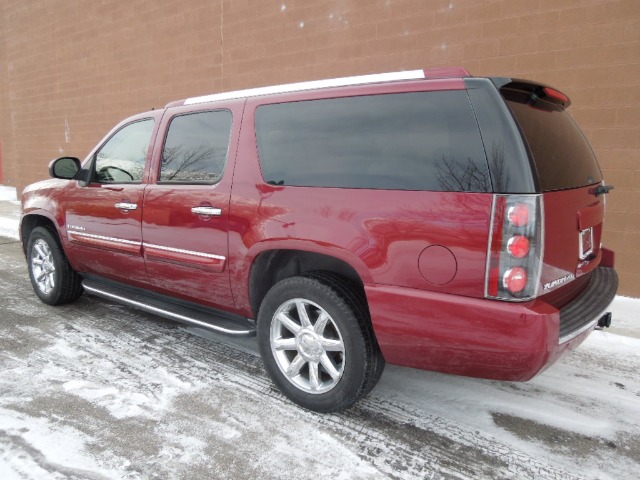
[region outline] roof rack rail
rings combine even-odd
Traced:
[[[257,96],[279,93],[284,93],[334,87],[348,86],[391,81],[410,80],[424,79],[425,75],[423,70],[406,71],[346,77],[322,80],[310,81],[264,87],[254,88],[243,90],[219,93],[197,97],[188,98],[184,101],[184,105],[210,102],[214,101]]]
[[[355,76],[336,78],[323,80],[309,81],[233,91],[188,98],[183,101],[175,101],[167,104],[166,108],[182,105],[188,105],[241,98],[273,94],[293,92],[335,87],[360,85],[384,82],[408,80],[418,80],[427,78],[470,77],[469,71],[461,67],[444,67],[421,70],[414,70]]]

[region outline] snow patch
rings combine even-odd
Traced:
[[[17,201],[17,191],[15,187],[5,186],[0,185],[0,201]]]
[[[113,418],[120,419],[138,417],[155,419],[164,412],[170,410],[174,399],[179,395],[185,393],[193,393],[196,389],[193,385],[187,382],[183,382],[167,372],[164,368],[151,368],[145,371],[145,382],[141,383],[136,380],[120,382],[117,387],[112,384],[107,384],[97,381],[75,379],[67,381],[62,385],[65,391],[106,409]],[[110,367],[103,362],[102,367]]]
[[[18,239],[19,237],[18,233],[19,229],[20,209],[15,207],[20,204],[17,200],[17,195],[15,187],[0,186],[0,236]]]
[[[57,424],[47,419],[33,417],[0,407],[0,477],[5,479],[22,478],[122,478],[123,472],[103,464],[86,452],[86,448],[94,439],[73,428]]]

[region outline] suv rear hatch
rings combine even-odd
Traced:
[[[533,171],[536,191],[542,193],[544,213],[543,234],[544,242],[543,263],[538,290],[539,298],[561,310],[560,340],[579,333],[585,315],[593,316],[601,303],[604,310],[610,302],[617,288],[617,277],[612,269],[596,268],[602,263],[612,268],[613,254],[601,248],[605,207],[605,195],[611,187],[605,187],[597,160],[583,133],[565,110],[570,104],[569,98],[551,87],[526,81],[512,80],[500,86],[499,90],[516,122],[528,152]],[[579,312],[563,317],[562,312],[571,306],[586,290],[600,298],[590,307],[591,311]]]

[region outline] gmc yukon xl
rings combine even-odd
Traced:
[[[607,187],[590,145],[567,111],[571,101],[562,91],[536,82],[509,78],[475,78],[462,68],[444,68],[334,79],[222,93],[172,102],[164,108],[132,116],[115,127],[82,162],[75,157],[61,157],[50,164],[51,179],[28,186],[22,197],[21,235],[34,292],[47,304],[56,305],[75,300],[84,292],[228,335],[255,335],[268,374],[287,397],[303,407],[322,412],[344,409],[372,390],[386,363],[477,377],[516,381],[528,380],[579,345],[594,328],[609,326],[612,317],[606,311],[618,288],[613,253],[601,244]]]

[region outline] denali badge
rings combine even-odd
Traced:
[[[575,279],[575,275],[573,274],[569,274],[565,276],[544,284],[543,287],[544,291],[566,283]]]
[[[593,233],[591,227],[584,230],[580,231],[579,236],[579,260],[585,260],[593,251]]]

